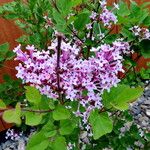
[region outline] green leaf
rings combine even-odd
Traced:
[[[6,60],[10,60],[11,59],[15,56],[14,52],[9,50],[9,44],[7,43],[3,43],[5,44],[0,45],[0,61]]]
[[[99,139],[100,137],[106,134],[111,132],[113,128],[113,124],[111,120],[106,112],[100,113],[99,114],[97,110],[95,110],[91,112],[89,119],[90,124],[91,124],[93,132],[93,136],[95,140]]]
[[[58,8],[61,12],[62,15],[63,13],[63,16],[67,16],[65,15],[69,14],[70,10],[72,6],[71,0],[57,0],[57,4]]]
[[[33,126],[39,125],[41,123],[42,119],[42,115],[41,114],[37,114],[32,112],[25,112],[26,121],[25,119],[25,121],[26,125]]]
[[[16,54],[12,51],[8,51],[6,54],[6,60],[11,60],[15,55]]]
[[[56,29],[60,32],[65,32],[66,28],[66,22],[62,15],[63,14],[61,14],[57,11],[54,9],[53,10],[53,14],[52,14],[54,19],[56,23],[55,25]]]
[[[52,144],[52,146],[51,146],[53,150],[67,150],[67,147],[65,138],[61,136],[59,136],[59,138],[58,136]]]
[[[48,146],[49,142],[48,138],[46,138],[42,132],[38,132],[40,133],[33,134],[29,140],[28,144],[27,145],[26,150],[45,150]]]
[[[26,91],[26,97],[28,101],[35,104],[39,104],[41,101],[41,95],[38,90],[34,87],[28,86],[25,87]]]
[[[22,44],[23,43],[24,44],[27,40],[28,42],[28,36],[26,35],[24,35],[15,40],[17,41],[17,42]]]
[[[14,12],[15,11],[14,8],[15,4],[16,6],[16,2],[13,1],[13,2],[6,3],[2,6],[5,12]]]
[[[122,28],[121,33],[124,37],[128,39],[128,41],[132,41],[136,38],[135,37],[132,33],[133,32],[131,32],[127,29],[126,28]]]
[[[5,111],[3,114],[3,118],[6,122],[11,123],[15,123],[19,125],[21,124],[21,118],[20,120],[21,114],[21,109],[19,104],[17,104],[15,109]]]
[[[106,35],[105,41],[106,43],[111,44],[113,43],[111,42],[115,41],[113,40],[117,38],[117,34],[111,34],[107,36]]]
[[[146,26],[150,26],[150,16],[148,16],[143,20],[143,24]]]
[[[140,24],[144,18],[145,16],[146,18],[144,11],[146,10],[143,10],[139,7],[135,1],[131,1],[131,3],[130,7],[131,13],[129,17],[130,17],[130,22],[133,24]],[[147,14],[147,11],[146,12]]]
[[[138,15],[139,19],[138,24],[142,24],[145,19],[149,16],[149,11],[145,9],[146,10],[142,10],[141,8],[140,12],[139,17]]]
[[[68,109],[61,105],[58,105],[54,111],[53,112],[53,116],[54,120],[62,120],[70,118],[70,113]]]
[[[130,88],[130,87],[126,85],[121,85],[121,84],[116,87],[111,88],[110,92],[104,91],[103,96],[102,94],[103,102],[104,106],[107,108],[112,108],[112,107],[119,110],[127,110],[128,108],[129,103],[135,100],[142,95],[143,91],[143,88],[138,87],[136,88]]]
[[[145,59],[146,58],[150,58],[150,40],[143,40],[140,42],[141,52]]]
[[[0,101],[0,109],[5,109],[6,107],[5,103],[1,100]]]
[[[71,11],[72,7],[74,7],[82,3],[82,0],[57,0],[57,5],[59,10],[64,17],[66,17]]]
[[[74,21],[74,25],[76,29],[81,31],[85,26],[86,24],[90,22],[90,17],[89,19],[90,14],[89,11],[85,10],[83,12],[78,15],[76,20]]]
[[[146,133],[145,135],[146,139],[150,142],[150,133]]]
[[[68,20],[67,21],[67,25],[69,25],[77,19],[77,17],[75,16],[70,16]]]
[[[49,102],[49,107],[50,109],[54,109],[55,108],[54,101],[53,99],[49,99],[48,104]]]
[[[146,69],[142,68],[140,71],[140,75],[143,79],[148,80],[150,80],[150,69]]]
[[[52,137],[56,135],[57,133],[56,127],[54,125],[52,120],[49,120],[48,123],[47,123],[43,126],[42,131],[46,137]]]
[[[131,3],[130,8],[132,12],[134,15],[137,14],[138,16],[140,9],[140,8],[135,1],[131,1]],[[135,13],[136,14],[134,14],[134,13]]]
[[[137,64],[132,58],[128,56],[124,56],[125,61],[125,65],[126,64],[130,66],[136,66]]]
[[[26,24],[21,22],[20,20],[16,20],[15,22],[17,26],[18,26],[23,29],[26,27]],[[25,36],[24,34],[23,36]]]
[[[0,59],[1,61],[5,59],[6,59],[6,55],[9,50],[9,44],[7,43],[3,43],[5,44],[0,45]]]
[[[29,2],[29,6],[32,12],[33,12],[33,10],[35,6],[36,5],[38,0],[29,0],[28,4]]]
[[[150,2],[143,2],[145,3],[141,4],[141,8],[144,8],[150,6]]]
[[[130,15],[130,11],[126,3],[122,1],[119,3],[119,10],[117,10],[117,14],[120,16],[124,16],[122,17]]]
[[[126,25],[130,25],[130,21],[131,21],[129,17],[124,17],[119,15],[117,16],[118,22],[116,23],[121,24],[125,24],[126,22]]]
[[[9,43],[5,43],[1,45],[0,46],[0,52],[1,50],[4,51],[8,51],[9,49]]]
[[[9,19],[18,19],[18,18],[17,14],[13,13],[9,13],[11,14],[6,14],[4,17],[4,18]]]
[[[73,7],[74,7],[82,3],[82,0],[71,0],[72,6]]]
[[[76,126],[76,123],[72,120],[61,120],[60,123],[60,129],[59,130],[61,135],[66,135],[71,134]]]
[[[4,14],[3,13],[4,10],[2,6],[0,6],[0,14]]]
[[[53,130],[53,131],[46,132],[44,135],[49,138],[52,137],[53,137],[57,134],[57,130]]]
[[[42,95],[42,99],[40,103],[39,104],[39,108],[43,110],[54,109],[55,107],[55,103],[54,105],[55,100],[53,99],[51,99],[44,95]]]

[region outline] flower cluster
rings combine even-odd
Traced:
[[[6,133],[6,137],[4,138],[9,139],[10,139],[15,141],[19,139],[20,139],[20,138],[23,134],[23,132],[18,133],[14,131],[16,130],[12,129],[8,129]]]
[[[112,28],[111,27],[113,23],[116,24],[117,22],[117,16],[115,16],[115,14],[111,11],[107,9],[106,5],[106,3],[107,5],[106,0],[104,0],[100,2],[101,8],[102,8],[102,12],[99,17],[99,19],[103,22],[104,26],[107,26],[108,28]],[[115,4],[115,8],[120,9],[117,7],[119,6]]]
[[[17,55],[16,60],[22,61],[16,68],[18,72],[17,77],[22,79],[24,83],[27,83],[39,89],[41,93],[46,95],[50,98],[58,99],[60,93],[61,94],[65,95],[65,98],[72,101],[78,100],[81,106],[85,108],[86,111],[82,114],[78,113],[79,116],[84,117],[83,121],[85,124],[91,110],[96,108],[100,109],[102,106],[100,95],[102,94],[105,89],[109,91],[112,86],[116,86],[119,81],[117,75],[119,71],[123,71],[122,66],[122,59],[123,59],[121,54],[129,51],[129,47],[128,43],[124,42],[117,42],[119,41],[114,42],[112,46],[108,45],[102,45],[96,48],[91,48],[95,50],[95,57],[93,56],[89,57],[89,59],[84,59],[80,56],[79,58],[78,56],[81,48],[75,44],[67,43],[63,41],[61,43],[60,70],[57,69],[57,40],[54,40],[49,48],[49,51],[39,51],[33,46],[27,46],[26,49],[27,51],[23,52],[20,45],[13,50]],[[58,72],[60,77],[60,89],[58,86],[57,78]]]
[[[124,134],[129,131],[133,123],[134,122],[127,122],[123,125],[124,126],[120,128],[120,133],[119,138],[121,138],[126,135]]]
[[[105,7],[104,7],[101,14],[100,15],[100,19],[103,23],[105,27],[106,25],[109,29],[112,25],[112,23],[116,24],[117,22],[117,17],[110,11]]]
[[[135,145],[141,149],[145,148],[144,147],[143,143],[142,142],[138,140],[139,141],[135,141],[134,144]]]
[[[112,24],[116,24],[118,20],[117,21],[117,17],[113,12],[112,13],[113,9],[119,9],[119,6],[118,5],[114,3],[114,7],[112,10],[108,10],[107,8],[107,4],[106,0],[102,0],[104,1],[100,1],[101,11],[100,15],[98,12],[96,12],[92,11],[91,16],[90,14],[91,23],[87,24],[86,27],[88,30],[93,28],[92,27],[93,22],[100,21],[102,22],[105,27],[111,28]]]
[[[130,29],[136,37],[138,37],[140,41],[146,39],[150,39],[150,31],[146,28],[142,27],[142,28],[138,26],[135,26],[131,28]]]

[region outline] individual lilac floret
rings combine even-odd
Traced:
[[[100,0],[100,3],[99,1],[101,8],[104,8],[106,6],[107,2],[106,0]]]
[[[120,9],[118,4],[114,3],[113,2],[114,9],[115,7],[118,11]]]
[[[140,41],[145,39],[149,39],[150,41],[150,31],[146,28],[142,27],[142,28],[138,26],[135,26],[131,28],[130,29],[136,37],[138,37]]]
[[[88,30],[92,29],[92,23],[90,23],[86,25],[86,27]]]
[[[52,22],[51,18],[50,18],[47,16],[42,17],[44,18],[46,23],[45,26],[46,29],[53,26],[53,22]]]
[[[74,142],[73,145],[70,141],[67,146],[67,150],[73,150],[75,147],[76,146]]]
[[[92,10],[92,14],[90,16],[91,19],[94,20],[96,19],[97,15],[97,13],[93,11]]]

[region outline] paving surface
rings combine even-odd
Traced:
[[[150,82],[146,87],[144,93],[137,101],[132,104],[130,110],[132,115],[133,115],[135,123],[138,125],[139,125],[139,127],[150,132]]]

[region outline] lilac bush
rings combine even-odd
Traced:
[[[73,1],[67,0],[53,0],[51,1],[45,0],[42,5],[37,1],[25,3],[17,2],[15,4],[17,11],[17,15],[21,18],[20,12],[25,15],[24,23],[17,19],[17,24],[25,30],[28,35],[19,38],[20,45],[13,50],[16,55],[16,59],[19,63],[16,68],[17,72],[16,77],[22,80],[23,85],[25,85],[26,93],[25,104],[18,102],[15,108],[4,112],[3,117],[7,122],[12,122],[20,125],[22,122],[30,126],[36,126],[37,130],[35,134],[31,136],[27,145],[27,150],[35,150],[33,149],[48,150],[95,149],[95,150],[111,148],[117,149],[114,139],[119,142],[129,137],[131,140],[125,140],[118,149],[122,149],[134,147],[130,145],[135,144],[138,148],[137,140],[144,144],[142,140],[142,136],[133,138],[128,134],[134,130],[133,134],[139,134],[139,129],[130,119],[128,112],[128,105],[138,98],[143,93],[143,88],[139,86],[129,87],[133,84],[133,80],[130,82],[128,78],[123,79],[119,74],[123,73],[126,77],[128,73],[133,73],[138,78],[135,70],[136,62],[143,55],[147,55],[148,51],[141,45],[150,40],[149,31],[147,27],[142,27],[143,24],[148,24],[146,20],[149,16],[144,6],[140,7],[134,2],[131,3],[131,8],[129,9],[126,3],[122,2],[115,4],[111,7],[107,7],[107,1],[101,1],[97,0],[93,1],[83,0],[84,1],[77,0]],[[122,26],[119,33],[115,34],[111,33],[116,25]],[[132,54],[138,51],[138,59],[132,61]],[[141,13],[135,17],[135,8]],[[25,8],[29,9],[28,13],[23,13]],[[143,16],[144,20],[139,20],[139,16]],[[5,106],[4,102],[0,102]]]

